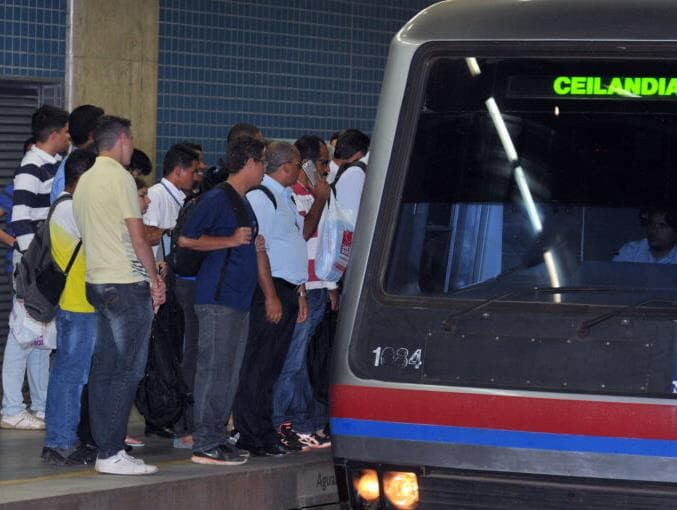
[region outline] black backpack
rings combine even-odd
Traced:
[[[198,273],[203,261],[209,253],[178,246],[178,239],[188,219],[204,195],[200,195],[186,203],[179,213],[176,225],[171,234],[171,248],[168,259],[174,273],[180,276],[194,276]],[[227,196],[232,207],[239,227],[245,227],[252,226],[243,198],[226,181],[214,187],[221,189]],[[220,295],[231,254],[231,249],[227,250],[226,257],[216,289],[215,300]],[[258,232],[254,231],[252,237],[253,240]]]
[[[146,421],[157,427],[171,427],[183,414],[190,397],[181,373],[181,347],[183,342],[184,326],[184,317],[183,312],[173,292],[167,292],[167,300],[160,308],[153,321],[147,361],[144,376],[139,385],[136,394],[135,405]]]
[[[52,257],[49,224],[52,215],[57,205],[66,200],[72,200],[72,195],[63,195],[56,200],[50,208],[47,219],[40,223],[34,236],[16,268],[14,273],[17,298],[22,299],[27,312],[33,319],[42,322],[49,322],[56,316],[56,309],[61,295],[65,286],[67,277],[81,247],[81,239],[76,246],[64,271],[61,270]]]

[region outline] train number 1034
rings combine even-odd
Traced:
[[[408,348],[402,347],[379,346],[372,351],[374,355],[374,367],[385,366],[390,366],[400,368],[407,368],[420,369],[423,363],[422,352],[422,348],[416,349],[411,355]]]

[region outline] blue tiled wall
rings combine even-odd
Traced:
[[[0,0],[0,77],[54,78],[62,80],[65,74],[66,14],[66,0]]]
[[[355,127],[369,133],[372,129],[389,42],[400,27],[420,9],[431,4],[432,0],[213,0],[160,0],[160,51],[158,113],[158,162],[172,142],[185,139],[199,141],[204,146],[208,163],[214,163],[223,150],[227,130],[236,122],[251,122],[260,127],[266,137],[293,139],[307,133],[315,133],[325,137],[342,128]]]

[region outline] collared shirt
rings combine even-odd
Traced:
[[[12,213],[12,225],[20,250],[26,250],[34,236],[39,223],[47,218],[50,204],[50,192],[56,168],[61,160],[61,155],[52,156],[34,145],[25,155],[20,166],[14,173],[14,189]]]
[[[265,239],[266,249],[270,262],[272,277],[283,279],[292,284],[301,284],[307,280],[308,270],[308,261],[306,243],[303,237],[303,218],[299,213],[292,199],[293,195],[290,187],[284,187],[269,175],[265,175],[262,182],[275,196],[277,204],[277,209],[263,191],[255,189],[246,194],[257,217],[259,225],[259,232]]]
[[[677,264],[677,246],[674,246],[665,256],[660,259],[656,259],[651,252],[647,239],[645,239],[629,242],[622,246],[618,253],[613,259],[613,261],[622,262],[648,263],[669,264]]]
[[[77,226],[82,235],[86,264],[86,282],[94,284],[126,284],[149,280],[148,275],[143,265],[138,259],[132,245],[126,219],[142,219],[134,178],[120,163],[110,157],[99,156],[92,167],[80,177],[73,199],[73,210]]]
[[[148,195],[150,202],[148,209],[143,217],[144,224],[166,230],[170,230],[174,228],[180,211],[187,196],[167,179],[163,178],[160,182],[150,187],[148,191]],[[165,254],[169,253],[169,244],[170,240],[168,235],[163,235],[162,241],[165,246]],[[153,247],[153,252],[157,259],[160,249],[160,244]]]
[[[52,188],[50,194],[50,203],[54,203],[56,200],[65,189],[65,164],[69,156],[66,156],[60,163],[58,167],[52,184]]]

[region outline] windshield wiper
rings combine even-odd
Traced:
[[[485,300],[480,303],[449,316],[442,321],[442,326],[445,331],[451,331],[453,322],[460,318],[470,314],[494,303],[515,295],[524,294],[552,294],[624,292],[642,292],[646,290],[641,288],[599,287],[577,286],[555,287],[545,287],[534,286],[526,288],[514,289],[499,295],[494,296]],[[578,331],[579,337],[587,336],[587,332],[583,334],[584,330],[589,332],[590,328],[614,316],[643,305],[653,301],[666,301],[653,298],[626,307],[614,312],[587,321],[583,321],[579,326]],[[460,293],[466,290],[481,288],[488,284],[497,282],[503,274],[498,277],[472,285],[461,290],[453,295],[455,297]]]
[[[588,320],[582,321],[577,328],[577,334],[579,338],[584,338],[590,333],[591,329],[599,324],[622,314],[636,309],[647,304],[655,302],[673,302],[665,299],[649,298],[635,303],[614,311],[604,314],[598,316]]]

